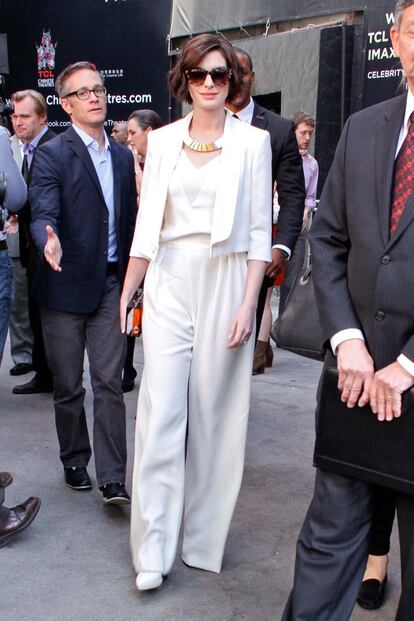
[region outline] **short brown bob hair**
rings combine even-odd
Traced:
[[[177,99],[191,104],[192,100],[188,86],[188,81],[185,72],[194,68],[198,67],[205,55],[214,50],[220,51],[224,57],[226,62],[226,66],[232,70],[232,74],[230,78],[228,99],[232,99],[237,94],[240,89],[242,78],[236,54],[232,45],[223,37],[211,34],[200,34],[189,40],[184,44],[181,54],[176,64],[170,72],[169,81],[170,86],[173,96]]]

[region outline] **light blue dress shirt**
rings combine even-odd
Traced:
[[[108,211],[108,262],[114,262],[118,260],[117,249],[115,219],[114,194],[114,181],[112,163],[110,142],[105,132],[103,132],[105,144],[103,150],[99,152],[99,143],[82,129],[74,124],[72,126],[85,145],[91,158],[97,174]]]
[[[37,147],[40,140],[44,134],[49,130],[46,124],[42,129],[30,143],[23,143],[23,155],[27,156],[28,167],[30,168],[32,163],[34,152]]]

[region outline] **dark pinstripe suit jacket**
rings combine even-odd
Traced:
[[[389,232],[390,208],[396,147],[404,116],[406,99],[404,95],[358,112],[349,118],[341,137],[310,235],[314,274],[314,281],[324,337],[327,341],[334,333],[347,328],[360,328],[364,334],[377,370],[394,361],[401,352],[414,361],[414,193],[410,199],[395,234],[390,239]]]

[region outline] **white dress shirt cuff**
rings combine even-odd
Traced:
[[[362,331],[358,329],[345,329],[333,335],[330,340],[331,347],[335,356],[337,353],[337,349],[339,345],[343,342],[347,340],[354,339],[359,339],[363,341],[365,340]]]
[[[397,359],[397,361],[410,375],[414,376],[414,362],[412,361],[403,354],[400,354]]]
[[[287,259],[285,260],[289,260],[291,256],[291,252],[290,249],[285,246],[281,244],[276,244],[272,246],[272,250],[273,248],[277,248],[283,251],[287,254]]]

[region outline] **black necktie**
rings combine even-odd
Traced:
[[[28,182],[29,173],[29,169],[28,162],[27,154],[24,154],[23,158],[22,167],[21,171],[24,179],[25,179],[26,183]]]

